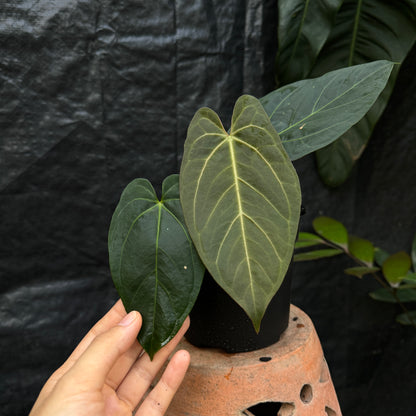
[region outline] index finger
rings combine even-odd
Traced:
[[[60,377],[68,371],[88,347],[95,338],[99,335],[105,332],[113,327],[127,314],[123,305],[123,304],[120,298],[107,313],[96,323],[84,337],[65,362],[59,369],[56,375]]]

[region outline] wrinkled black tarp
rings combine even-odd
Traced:
[[[244,92],[260,97],[273,88],[273,69],[276,46],[276,2],[263,0],[146,1],[74,0],[19,0],[0,3],[0,365],[0,415],[26,415],[46,378],[64,360],[93,322],[109,308],[116,298],[108,270],[106,236],[111,215],[123,188],[133,177],[147,177],[158,187],[165,176],[178,170],[186,128],[194,112],[201,106],[210,106],[225,119],[229,118],[235,99]],[[342,275],[342,262],[333,260],[323,263],[297,265],[292,299],[313,318],[325,350],[344,415],[413,415],[415,404],[415,331],[393,324],[393,309],[369,300],[367,293],[373,283]],[[352,178],[341,188],[332,192],[319,183],[311,157],[296,163],[301,179],[307,215],[302,219],[306,229],[317,214],[327,214],[338,218],[361,236],[366,236],[392,252],[407,249],[416,230],[415,213],[415,79],[416,55],[414,51],[402,69],[393,98]]]

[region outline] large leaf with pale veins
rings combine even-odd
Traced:
[[[177,333],[192,307],[198,295],[204,272],[204,268],[198,256],[184,225],[182,210],[179,198],[179,184],[178,175],[171,175],[163,181],[161,201],[158,199],[150,182],[145,179],[135,179],[124,190],[112,218],[108,238],[110,267],[115,286],[127,311],[136,310],[142,314],[143,324],[139,336],[139,342],[151,357]]]
[[[289,157],[294,160],[323,147],[337,139],[362,118],[373,105],[379,95],[383,90],[388,80],[394,64],[387,61],[378,61],[340,69],[326,74],[318,78],[299,81],[280,88],[268,94],[260,100],[269,116],[274,127],[278,131]]]
[[[188,130],[180,176],[180,193],[185,219],[189,232],[203,262],[216,281],[246,312],[253,322],[255,329],[259,330],[261,320],[268,304],[282,283],[291,259],[299,221],[301,196],[297,175],[266,113],[258,100],[248,95],[239,98],[234,109],[231,128],[228,135],[216,113],[208,108],[200,109],[195,115]]]
[[[283,85],[302,79],[307,78],[320,51],[329,35],[335,20],[335,15],[343,0],[278,0],[278,51],[276,73],[278,84]]]
[[[316,62],[311,76],[317,76],[338,68],[359,64],[376,60],[386,60],[401,63],[408,53],[416,39],[416,2],[412,0],[395,1],[387,0],[345,0],[338,13],[336,22],[330,35]],[[399,68],[395,67],[386,88],[366,116],[334,143],[317,153],[318,168],[325,183],[331,186],[336,186],[344,182],[348,176],[354,164],[364,150],[375,126],[386,106],[394,86]]]

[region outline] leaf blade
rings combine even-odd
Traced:
[[[311,76],[317,76],[341,67],[349,66],[382,59],[402,63],[415,41],[416,35],[416,9],[414,1],[406,1],[393,3],[376,0],[357,1],[353,0],[344,0],[337,16],[336,22],[330,35],[316,62]],[[385,89],[375,104],[360,122],[355,125],[336,142],[317,152],[318,169],[323,180],[328,186],[338,186],[346,180],[352,168],[363,152],[377,122],[384,110],[392,93],[399,68],[397,67],[393,72]]]
[[[230,134],[226,133],[219,118],[212,110],[202,109],[197,112],[189,126],[180,176],[181,184],[180,188],[182,205],[187,226],[200,256],[210,273],[221,287],[247,312],[257,331],[268,303],[280,286],[289,265],[297,232],[300,209],[300,188],[297,175],[278,137],[260,103],[253,96],[242,96],[235,103]]]
[[[172,175],[165,180],[162,186],[162,201],[158,200],[151,184],[147,180],[137,179],[131,182],[124,191],[113,215],[108,236],[110,268],[113,281],[127,311],[138,310],[143,316],[143,325],[138,337],[141,345],[151,357],[176,334],[195,302],[202,281],[204,270],[185,228],[180,219],[182,215],[179,201],[178,180],[177,175]],[[164,198],[168,201],[163,203]]]
[[[352,67],[339,69],[328,73],[318,78],[302,80],[275,90],[260,99],[274,126],[279,133],[286,150],[292,161],[328,145],[337,139],[361,119],[368,112],[387,83],[394,64],[387,61],[378,61]]]
[[[355,276],[359,278],[361,278],[365,275],[374,273],[380,270],[378,267],[372,267],[356,266],[358,267],[353,267],[345,269],[344,273]]]
[[[317,250],[306,252],[300,253],[296,253],[293,258],[295,262],[304,261],[308,261],[315,260],[332,257],[341,254],[343,254],[343,250],[339,249],[320,249],[322,250]]]
[[[403,280],[410,269],[411,265],[411,260],[409,255],[405,252],[401,251],[390,256],[383,262],[382,269],[383,274],[387,281],[392,284],[396,284]]]
[[[282,84],[286,84],[307,77],[317,57],[329,34],[334,23],[336,13],[343,0],[325,0],[320,2],[299,0],[280,0],[278,3],[279,18],[278,27],[278,51],[276,72],[278,81]]]
[[[324,238],[331,242],[341,246],[346,249],[348,244],[348,233],[344,225],[340,222],[332,218],[324,216],[322,216],[314,219],[312,223],[314,230],[320,235]]]

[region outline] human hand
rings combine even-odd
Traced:
[[[190,361],[189,353],[183,350],[176,352],[170,361],[159,382],[143,400],[144,396],[157,373],[189,327],[189,318],[187,318],[177,335],[153,357],[153,362],[143,351],[136,338],[141,326],[142,320],[139,312],[132,312],[127,315],[120,299],[107,314],[91,329],[64,364],[52,375],[44,386],[29,416],[71,416],[132,415],[139,404],[135,416],[159,416],[164,414],[179,386],[184,376]]]

